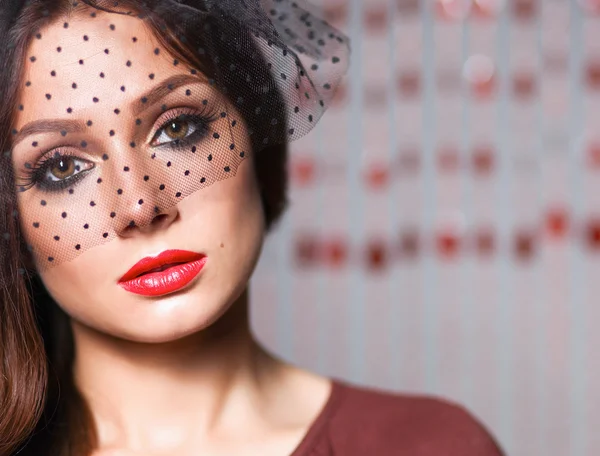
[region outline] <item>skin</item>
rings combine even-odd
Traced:
[[[248,283],[261,252],[265,232],[260,196],[250,156],[242,161],[234,175],[193,193],[156,214],[136,205],[133,197],[118,200],[119,213],[113,224],[114,235],[109,241],[88,248],[71,260],[38,272],[50,294],[71,319],[76,349],[74,380],[91,407],[100,442],[94,455],[283,455],[292,453],[327,400],[331,385],[329,380],[284,363],[272,356],[254,340],[248,325]],[[100,13],[94,20],[86,13],[50,24],[42,30],[43,39],[31,41],[28,55],[39,56],[34,63],[27,59],[21,87],[30,80],[30,86],[21,90],[19,103],[25,109],[16,111],[15,128],[20,131],[28,122],[39,119],[94,119],[94,127],[68,137],[78,142],[84,138],[94,147],[73,149],[73,152],[96,165],[94,173],[100,173],[109,183],[118,178],[117,169],[136,153],[128,145],[136,133],[131,103],[156,84],[175,74],[189,74],[189,67],[172,65],[173,60],[138,18]],[[182,249],[207,254],[207,263],[200,275],[185,289],[157,298],[142,297],[121,289],[117,281],[137,261],[167,249]],[[48,233],[32,228],[33,221],[51,225],[39,209],[39,200],[66,201],[65,194],[48,195],[35,187],[19,194],[19,209],[26,240],[42,253],[51,249]],[[77,77],[82,80],[82,69],[75,62],[84,56],[86,74],[106,72],[107,78],[115,77],[128,88],[125,94],[115,94],[116,79],[112,84],[93,83],[93,92],[100,100],[115,100],[118,95],[122,113],[119,116],[90,99],[90,89],[74,91],[64,82]],[[35,164],[36,149],[31,142],[37,140],[45,148],[60,147],[63,140],[59,131],[26,137],[12,149],[16,176],[23,176],[25,161]],[[147,135],[159,126],[160,109],[144,114]],[[245,125],[241,122],[234,134],[236,147],[249,147]],[[57,43],[80,43],[84,34],[91,38],[83,45],[65,45],[60,55],[48,50]],[[76,188],[83,193],[100,174],[89,174]],[[123,71],[120,64],[135,55],[135,71]],[[123,185],[136,197],[145,190],[134,186],[133,179]],[[192,85],[208,97],[215,89],[205,85]],[[103,164],[101,154],[109,150],[114,160]],[[113,193],[102,196],[102,202],[117,202]],[[101,58],[107,43],[110,43],[110,59]],[[156,193],[144,194],[148,201],[158,202]],[[169,107],[178,105],[178,98],[169,98]],[[47,76],[55,69],[61,76],[54,79]],[[119,132],[110,138],[105,134],[110,128]],[[73,215],[84,212],[74,202]],[[74,112],[66,114],[65,99]],[[136,138],[143,150],[145,137]],[[149,72],[157,74],[154,81],[148,79]],[[162,48],[158,59],[152,50]],[[69,29],[63,28],[63,22],[69,20]],[[79,223],[75,215],[68,222]],[[138,226],[127,225],[132,218]],[[51,92],[53,102],[45,98]]]

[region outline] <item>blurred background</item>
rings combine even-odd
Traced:
[[[433,394],[463,404],[489,428],[510,456],[583,456],[600,454],[600,366],[594,355],[600,336],[594,321],[600,313],[600,205],[600,0],[322,0],[319,4],[327,18],[352,38],[352,65],[332,107],[313,133],[292,145],[290,210],[266,245],[252,285],[252,325],[261,342],[285,359],[323,374],[395,392]]]

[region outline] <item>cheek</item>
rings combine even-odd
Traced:
[[[59,306],[69,315],[77,319],[87,320],[91,309],[96,308],[97,303],[101,303],[103,299],[98,299],[98,295],[103,293],[103,284],[111,283],[110,276],[111,268],[107,267],[111,262],[99,260],[93,249],[82,254],[72,261],[66,262],[40,273],[40,277],[48,292]],[[89,303],[96,303],[93,307],[87,304]]]
[[[254,174],[253,164],[251,160],[247,159],[240,164],[235,175],[194,194],[189,196],[180,206],[183,224],[199,234],[198,246],[218,247],[217,254],[225,253],[227,258],[235,259],[236,255],[254,255],[262,240],[265,228],[262,204]]]
[[[41,225],[38,220],[35,220],[32,209],[33,202],[27,192],[17,192],[17,202],[19,217],[20,228],[24,236],[24,239],[27,244],[37,248],[38,246],[34,244],[36,238],[36,234],[40,229],[40,227],[45,230],[45,225]],[[34,228],[34,224],[39,227],[38,228]]]

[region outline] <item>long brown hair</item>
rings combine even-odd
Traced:
[[[26,456],[32,455],[80,456],[90,454],[98,445],[92,414],[86,402],[77,389],[72,374],[74,347],[69,318],[54,301],[33,269],[31,255],[20,231],[15,185],[10,152],[0,153],[0,426],[0,456],[15,454]],[[12,16],[6,33],[3,66],[0,70],[0,95],[4,108],[0,110],[0,151],[10,151],[11,131],[26,50],[30,40],[36,32],[61,16],[71,14],[79,4],[70,0],[41,0],[30,2],[23,0],[11,0],[1,7],[0,15]],[[167,15],[160,11],[161,2],[82,0],[87,7],[109,12],[125,14],[124,8],[129,8],[142,18],[161,42],[173,55],[211,77],[218,73],[218,65],[233,63],[253,69],[253,77],[272,87],[276,87],[266,63],[256,59],[259,53],[244,53],[228,48],[217,61],[202,58],[196,53],[197,43],[204,40],[199,27],[180,28],[185,21],[170,8]],[[264,147],[254,157],[255,170],[261,193],[267,228],[272,228],[287,206],[287,144]],[[251,137],[255,150],[263,129],[284,128],[283,124],[277,127],[261,125],[246,119],[254,133]],[[228,80],[226,95],[230,100],[238,99],[242,85],[238,81]],[[261,94],[244,91],[243,95],[249,104],[258,103]],[[220,57],[219,48],[226,43],[211,43]],[[119,11],[110,9],[118,3]],[[252,42],[249,35],[246,43]]]

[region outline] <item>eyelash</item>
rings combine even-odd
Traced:
[[[25,169],[24,174],[23,184],[18,186],[21,191],[25,191],[34,186],[45,192],[60,192],[72,187],[80,181],[94,166],[87,169],[83,169],[70,177],[61,180],[53,181],[45,177],[49,170],[67,157],[77,162],[90,163],[89,161],[80,158],[70,151],[63,152],[59,149],[54,149],[51,154],[46,154],[45,158],[40,159],[35,165]],[[178,139],[157,145],[152,147],[168,147],[174,150],[179,151],[205,138],[208,132],[209,125],[219,117],[215,108],[208,108],[204,106],[201,110],[189,108],[183,108],[169,112],[160,127],[152,137],[152,141],[160,137],[169,124],[173,120],[186,121],[195,128],[189,135],[182,139]]]

